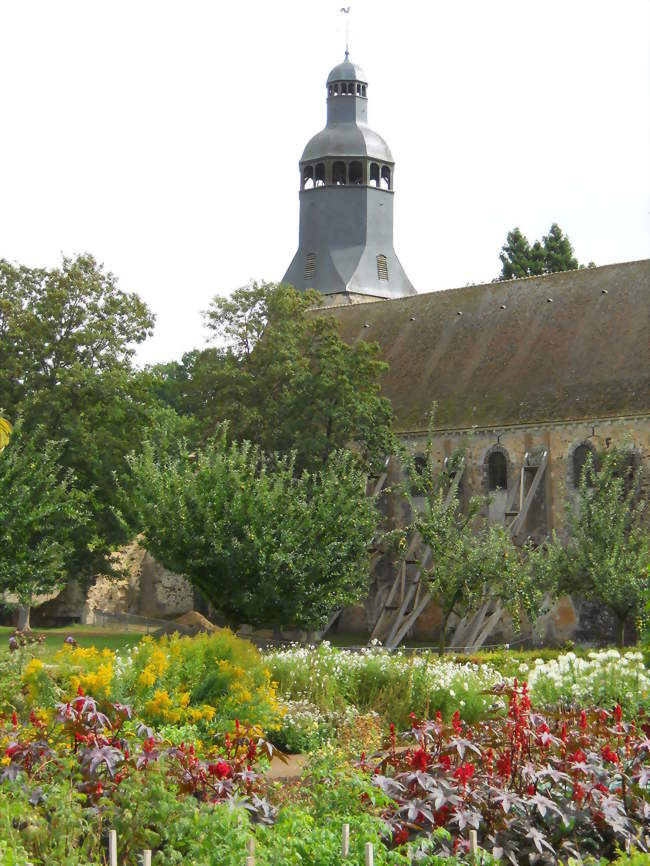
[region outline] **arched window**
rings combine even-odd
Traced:
[[[363,182],[363,167],[361,161],[352,161],[349,166],[349,184],[361,185]]]
[[[314,184],[314,171],[313,166],[306,166],[303,171],[303,189],[309,189],[313,188]]]
[[[381,173],[381,187],[390,190],[391,188],[391,172],[389,166],[382,166]]]
[[[365,97],[366,95],[366,84],[362,85],[362,96]]]
[[[333,92],[333,88],[332,85],[329,85],[328,90],[328,95],[331,96]]]
[[[315,186],[319,187],[325,185],[325,167],[324,163],[318,163],[315,168]]]
[[[508,485],[507,480],[507,463],[505,455],[500,451],[494,451],[490,453],[488,460],[488,491],[495,491],[499,489],[506,490]]]
[[[361,94],[361,85],[357,83],[356,88],[356,93],[359,97]]]
[[[592,448],[585,444],[580,444],[574,449],[572,457],[572,467],[573,485],[576,489],[579,488],[582,476],[584,466],[589,456],[593,454]],[[588,481],[590,487],[592,482]]]
[[[411,478],[411,491],[412,495],[423,495],[425,491],[425,485],[424,480],[427,473],[427,459],[422,453],[416,454],[413,460],[413,466]]]
[[[346,167],[345,163],[341,161],[338,161],[333,164],[333,168],[332,179],[334,185],[345,185],[347,180],[346,173]]]
[[[379,166],[375,163],[371,163],[369,170],[369,186],[379,187]]]
[[[334,84],[334,95],[337,96],[339,91],[338,90],[338,84]]]

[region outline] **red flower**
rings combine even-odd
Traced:
[[[504,755],[500,756],[497,760],[496,766],[498,775],[502,777],[502,778],[506,778],[510,776],[512,768],[511,763],[511,758],[509,753],[505,753]]]
[[[444,826],[447,822],[449,818],[450,807],[448,805],[444,805],[435,813],[434,817],[436,826]]]
[[[582,708],[580,715],[580,726],[581,730],[586,730],[587,728],[587,724],[586,711]]]
[[[223,761],[219,761],[215,764],[210,764],[208,767],[208,772],[212,775],[216,776],[221,779],[232,777],[232,769],[229,764]]]
[[[574,785],[572,795],[572,800],[577,801],[580,805],[584,797],[586,792],[583,786],[576,782]]]
[[[14,710],[11,717],[12,725],[17,728],[18,722],[17,715],[15,710]]]
[[[470,781],[474,774],[474,765],[470,763],[466,763],[459,766],[454,772],[453,776],[464,786]]]
[[[578,748],[574,753],[567,755],[567,763],[582,763],[586,761],[586,755],[582,750]]]
[[[456,733],[460,734],[462,731],[462,725],[460,721],[460,714],[459,710],[456,710],[452,718],[452,725]]]
[[[615,764],[619,763],[619,758],[618,754],[610,749],[609,745],[605,745],[601,750],[601,754],[604,760]]]
[[[616,721],[616,722],[620,722],[622,718],[622,709],[619,703],[617,703],[614,709],[613,714]]]
[[[421,748],[413,753],[410,760],[411,767],[416,770],[426,771],[428,763],[428,755],[425,749]]]
[[[451,767],[451,759],[449,755],[441,755],[439,758],[439,764],[444,770],[449,771]]]
[[[404,843],[408,841],[409,836],[409,832],[407,828],[403,826],[398,830],[393,832],[393,842],[396,846]]]

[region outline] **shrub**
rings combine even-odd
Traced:
[[[131,703],[139,717],[151,724],[195,725],[197,732],[231,729],[236,718],[267,729],[276,725],[282,713],[269,672],[256,648],[249,642],[239,639],[226,628],[193,637],[166,636],[157,641],[147,637],[121,655],[108,649],[100,650],[67,645],[55,655],[52,664],[46,664],[34,656],[22,669],[22,684],[26,693],[27,709],[37,705],[52,706],[55,702],[71,698],[79,687],[99,698]]]

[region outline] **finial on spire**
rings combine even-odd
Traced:
[[[345,57],[345,61],[349,61],[349,27],[348,18],[346,17],[346,29],[345,34],[346,38]],[[350,12],[351,8],[349,5],[347,8],[341,6],[340,12],[345,14],[347,16]]]

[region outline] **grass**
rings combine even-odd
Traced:
[[[53,655],[63,646],[64,639],[70,634],[74,638],[81,647],[89,647],[93,646],[100,650],[107,648],[113,650],[121,650],[137,644],[145,631],[127,631],[107,629],[103,629],[96,626],[75,624],[63,628],[33,629],[33,635],[45,634],[45,657]],[[15,630],[10,627],[0,627],[0,653],[8,651],[8,638]]]

